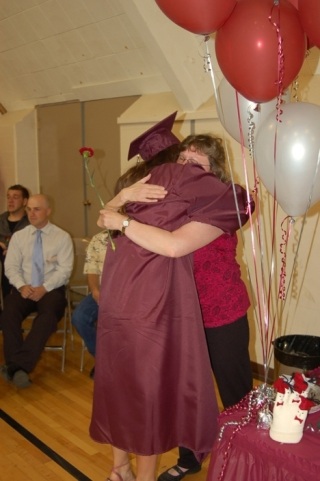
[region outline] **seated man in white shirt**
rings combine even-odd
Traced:
[[[51,210],[47,196],[40,194],[30,197],[26,208],[30,225],[12,235],[5,261],[5,272],[13,288],[11,293],[5,298],[4,307],[1,317],[3,333],[5,365],[1,370],[4,377],[18,387],[22,388],[30,385],[29,374],[35,367],[51,334],[55,332],[59,321],[63,315],[66,304],[65,286],[68,282],[73,266],[74,257],[72,240],[69,234],[49,221]],[[39,230],[42,243],[42,264],[40,271],[40,279],[34,280],[33,256],[35,240]],[[22,321],[32,312],[37,312],[30,331],[24,339],[21,327]]]

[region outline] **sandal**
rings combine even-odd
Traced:
[[[116,475],[119,479],[119,481],[123,481],[123,479],[121,475],[116,470],[128,464],[130,464],[130,461],[128,461],[124,463],[123,464],[118,466],[111,469],[111,472]],[[112,481],[111,478],[107,477],[106,480],[107,481]]]
[[[185,476],[197,473],[201,470],[201,465],[196,466],[192,468],[186,469],[184,472],[179,465],[175,465],[165,471],[160,475],[159,476],[157,481],[178,481],[182,480]],[[171,474],[168,472],[172,469],[173,469],[179,474],[175,475]]]

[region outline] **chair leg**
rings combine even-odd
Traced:
[[[74,337],[73,326],[71,320],[71,315],[69,311],[68,315],[69,323],[69,330],[68,328],[70,335],[71,346],[72,352],[74,349]]]
[[[59,334],[62,335],[62,342],[61,344],[53,345],[46,345],[45,348],[46,351],[61,351],[62,355],[61,366],[61,370],[63,373],[65,369],[66,353],[67,341],[67,337],[68,329],[67,328],[68,312],[66,308],[65,311],[63,318],[60,322],[64,322],[63,323],[62,327],[58,328],[55,334]]]
[[[81,352],[80,369],[81,373],[83,370],[84,366],[84,362],[85,352],[87,349],[85,344],[83,340],[80,342],[82,343]]]
[[[62,360],[61,371],[64,372],[65,370],[66,351],[67,341],[67,319],[68,313],[66,308],[65,310],[64,317],[63,324],[64,322],[63,331],[63,335],[62,354]]]

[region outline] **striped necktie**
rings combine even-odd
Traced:
[[[42,236],[41,238],[42,231],[37,228],[36,232],[34,245],[32,259],[32,270],[31,285],[35,287],[43,285],[44,279],[44,265],[42,245]]]

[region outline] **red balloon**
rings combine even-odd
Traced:
[[[303,28],[308,38],[310,45],[320,47],[320,0],[299,0],[298,5],[298,9],[301,22]]]
[[[288,0],[297,10],[299,7],[299,0]],[[307,36],[307,50],[310,50],[315,44],[311,42],[309,38]],[[317,14],[318,16],[313,17],[313,19],[315,19],[319,18],[319,11]],[[315,2],[317,3],[317,6],[319,6],[319,2]],[[303,27],[303,23],[301,22],[302,23],[302,27]],[[309,10],[308,11],[309,13]],[[300,19],[301,21],[301,18]]]
[[[181,27],[196,34],[203,34],[205,35],[214,32],[223,25],[232,12],[238,0],[156,0],[156,2],[165,15],[175,23]]]
[[[291,3],[297,10],[298,8],[298,1],[300,0],[288,0],[290,4]]]
[[[307,50],[309,50],[315,46],[313,43],[311,43],[309,38],[307,36]]]
[[[274,0],[238,0],[236,7],[229,18],[216,34],[216,54],[219,65],[224,75],[232,86],[246,98],[259,103],[267,102],[278,96],[279,76],[279,42],[277,32],[278,28],[282,40],[283,66],[280,71],[283,75],[282,89],[287,88],[297,76],[304,61],[306,50],[306,38],[300,22],[298,11],[287,0],[281,0],[278,5],[274,5]]]

